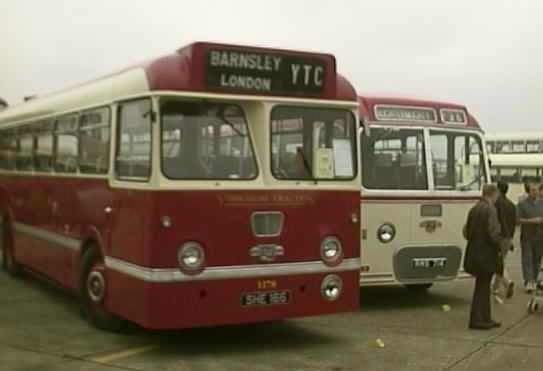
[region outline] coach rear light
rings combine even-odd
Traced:
[[[388,243],[392,241],[394,239],[396,232],[394,225],[389,223],[385,223],[380,226],[377,231],[377,236],[379,240],[383,243]]]
[[[177,256],[179,265],[182,270],[187,273],[199,273],[203,269],[205,262],[205,253],[203,247],[197,242],[191,241],[183,244],[178,250]]]
[[[333,236],[325,237],[321,243],[320,254],[321,252],[321,258],[326,265],[333,266],[337,265],[342,262],[343,256],[343,252],[341,243],[338,238]]]

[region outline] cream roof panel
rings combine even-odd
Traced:
[[[64,90],[60,92],[42,96],[20,104],[12,106],[5,110],[0,112],[0,124],[13,123],[40,116],[74,110],[94,105],[109,103],[114,100],[126,96],[144,93],[149,91],[147,77],[143,68],[134,68],[120,73]]]

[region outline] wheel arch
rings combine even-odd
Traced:
[[[84,256],[86,252],[90,249],[96,249],[99,254],[105,261],[106,253],[104,241],[98,229],[94,227],[89,227],[86,231],[85,236],[81,242],[80,249],[77,255],[75,260],[74,265],[76,269],[74,269],[74,282],[79,282],[81,276],[82,262]]]

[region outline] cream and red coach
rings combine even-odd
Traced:
[[[111,328],[119,325],[118,316],[150,328],[173,328],[262,321],[355,310],[358,306],[359,243],[359,185],[356,132],[358,103],[353,87],[337,73],[333,55],[196,42],[167,56],[58,93],[37,98],[0,112],[0,189],[5,269],[15,274],[23,267],[36,271],[81,294],[84,311],[97,326]]]
[[[482,129],[464,105],[417,99],[365,95],[360,98],[360,114],[364,131],[361,135],[362,181],[361,199],[362,223],[362,273],[360,282],[362,286],[390,285],[402,285],[419,290],[426,290],[435,282],[450,280],[460,277],[470,277],[462,270],[462,260],[465,243],[462,230],[467,212],[479,198],[481,186],[490,181]]]

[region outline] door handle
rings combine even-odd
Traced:
[[[108,206],[106,208],[105,206],[104,212],[107,214],[111,214],[113,211],[112,207]]]

